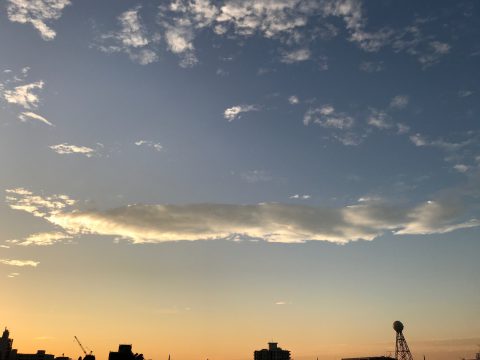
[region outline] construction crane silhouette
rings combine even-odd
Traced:
[[[82,344],[79,339],[75,336],[74,335],[74,340],[77,342],[85,356],[84,355],[83,360],[95,360],[95,356],[93,355],[91,350],[90,349],[88,354],[87,352]],[[82,360],[82,358],[80,356],[78,360]]]
[[[407,343],[403,334],[404,325],[399,321],[395,321],[393,324],[393,327],[396,332],[396,338],[395,359],[398,360],[413,360],[413,357],[410,351]]]

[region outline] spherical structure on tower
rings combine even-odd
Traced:
[[[404,325],[399,321],[395,321],[393,324],[393,328],[397,333],[401,333],[403,330],[404,329]]]

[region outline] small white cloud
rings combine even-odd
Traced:
[[[458,93],[458,97],[461,97],[462,98],[471,96],[473,93],[473,91],[467,90],[460,90]]]
[[[83,146],[71,145],[66,143],[62,143],[64,144],[53,145],[49,147],[54,151],[59,154],[65,155],[66,154],[80,154],[84,155],[88,157],[92,157],[95,153],[95,150],[91,148]]]
[[[160,143],[156,143],[148,140],[140,140],[135,142],[135,145],[139,146],[143,146],[151,148],[159,152],[163,150],[163,147]]]
[[[26,109],[37,108],[39,101],[38,95],[33,92],[36,89],[42,89],[44,85],[44,81],[39,81],[37,82],[15,87],[13,90],[8,90],[4,91],[4,97],[7,102],[21,106]]]
[[[238,105],[228,108],[224,111],[224,118],[228,120],[230,122],[236,119],[237,118],[239,118],[241,113],[253,111],[258,111],[258,107],[254,105]]]
[[[8,0],[7,10],[7,14],[10,21],[24,24],[29,22],[38,31],[44,40],[51,40],[55,38],[56,32],[46,24],[47,22],[58,19],[61,17],[63,9],[67,6],[71,4],[71,0]]]
[[[23,112],[17,117],[23,122],[25,122],[29,120],[32,120],[41,122],[49,126],[53,126],[53,124],[44,117],[37,114],[33,112]]]
[[[9,278],[14,278],[20,275],[20,274],[16,272],[11,272],[13,273],[10,273],[6,276]]]
[[[409,96],[405,95],[398,95],[394,97],[393,97],[390,103],[390,107],[399,109],[403,109],[404,108],[408,105],[409,101]]]
[[[295,95],[293,95],[288,98],[288,102],[293,105],[299,104],[299,98]]]
[[[417,146],[424,146],[428,145],[428,143],[426,139],[421,135],[418,133],[413,135],[412,135],[409,137],[413,144]]]
[[[274,305],[285,305],[289,304],[285,301],[278,301],[274,303],[276,304]]]
[[[281,58],[281,62],[288,64],[299,62],[302,62],[310,59],[311,55],[311,54],[310,50],[306,48],[301,48],[303,49],[300,49],[289,52],[284,53]]]
[[[301,195],[303,194],[296,194],[289,196],[289,199],[299,199],[306,200],[311,198],[311,195],[305,194]]]
[[[334,108],[330,105],[325,105],[318,108],[312,108],[308,109],[304,116],[303,121],[304,125],[308,125],[313,122],[323,127],[328,128],[343,129],[347,129],[351,128],[354,124],[354,119],[344,113],[337,113]]]
[[[26,266],[33,267],[37,267],[39,263],[38,261],[26,260],[5,259],[0,259],[0,264],[9,265],[9,266],[26,267]]]
[[[438,41],[432,41],[434,42],[430,42],[430,45],[433,49],[435,53],[440,54],[446,54],[450,52],[451,47],[449,44]]]
[[[464,164],[456,164],[455,166],[454,164],[454,169],[459,172],[462,173],[464,173],[468,171],[469,170],[469,166],[468,166]]]
[[[383,111],[375,109],[370,109],[370,114],[367,120],[368,124],[379,129],[388,129],[392,127],[394,125],[391,123],[390,116],[384,111]]]

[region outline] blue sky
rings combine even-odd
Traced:
[[[479,5],[474,1],[381,2],[284,0],[278,1],[146,1],[6,0],[0,7],[0,40],[3,49],[0,61],[0,186],[5,196],[0,205],[0,270],[14,293],[35,280],[47,278],[58,258],[72,259],[73,253],[98,252],[91,260],[91,272],[115,281],[120,275],[105,269],[101,254],[106,249],[129,260],[144,292],[153,285],[147,272],[164,273],[160,268],[137,270],[136,265],[171,251],[173,280],[191,287],[197,275],[212,293],[211,284],[222,284],[221,296],[246,299],[256,278],[299,292],[299,299],[285,299],[281,292],[271,298],[264,294],[252,303],[290,308],[307,313],[323,290],[308,291],[319,272],[328,273],[333,298],[356,293],[387,292],[391,283],[411,283],[412,290],[421,294],[417,304],[428,313],[410,315],[418,324],[433,321],[435,311],[444,312],[462,331],[436,334],[442,339],[478,336],[479,325],[462,323],[469,313],[478,316],[479,287],[474,275],[480,271],[473,254],[478,253],[480,137],[479,126]],[[208,304],[200,287],[187,292],[170,284],[167,289],[178,294],[170,305],[178,309],[185,296]],[[278,273],[257,263],[291,262],[292,271]],[[406,268],[398,274],[376,268],[376,259]],[[338,285],[356,280],[352,272],[369,279],[361,290]],[[179,264],[205,258],[207,263],[184,272]],[[335,263],[344,268],[350,255],[357,266],[348,273],[335,270]],[[447,292],[455,295],[432,309],[432,300]],[[392,305],[383,299],[378,306],[397,309],[406,299],[396,299]],[[346,301],[345,306],[357,314],[361,305]],[[433,329],[422,328],[417,339],[426,339]],[[228,273],[237,282],[234,288],[226,286]],[[327,265],[306,266],[317,257]],[[50,281],[46,291],[58,291],[57,284]],[[337,308],[332,316],[346,322]],[[389,313],[378,317],[390,324]],[[461,316],[451,309],[462,308]]]

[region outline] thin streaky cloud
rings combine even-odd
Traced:
[[[40,262],[31,260],[27,260],[9,259],[0,259],[0,264],[19,267],[37,267]]]
[[[136,145],[140,147],[146,147],[151,148],[158,152],[162,151],[163,150],[163,146],[159,143],[156,143],[152,141],[146,140],[138,140],[140,141],[136,141],[135,144]]]
[[[87,157],[92,157],[96,152],[97,151],[93,149],[85,146],[81,146],[73,145],[66,143],[61,143],[63,144],[51,145],[50,148],[51,149],[57,153],[62,155],[75,154],[79,154],[84,155]]]
[[[244,113],[254,111],[258,111],[259,109],[256,105],[246,104],[242,105],[238,105],[225,109],[224,114],[224,118],[228,120],[230,122],[238,118],[240,118],[242,113]]]
[[[51,122],[44,117],[33,112],[29,111],[27,112],[23,112],[18,116],[19,118],[22,122],[26,122],[30,120],[37,121],[38,121],[45,124],[49,126],[54,126]]]

